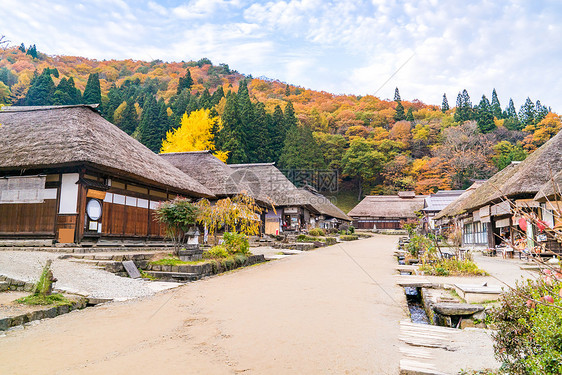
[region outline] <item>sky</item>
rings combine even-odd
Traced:
[[[453,107],[458,92],[467,89],[475,105],[484,93],[489,99],[495,87],[502,105],[506,107],[511,96],[518,109],[528,97],[562,112],[562,76],[559,72],[562,64],[562,1],[422,0],[346,0],[338,1],[304,0],[269,1],[221,0],[158,1],[96,0],[85,1],[67,0],[1,0],[0,5],[0,35],[4,35],[14,44],[36,44],[38,50],[49,55],[77,55],[98,59],[126,59],[176,61],[198,60],[206,56],[215,64],[224,63],[244,74],[275,79],[302,87],[339,94],[373,95],[393,99],[395,86],[399,88],[403,100],[417,99],[430,104],[441,104],[444,92]]]

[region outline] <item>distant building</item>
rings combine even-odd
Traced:
[[[401,192],[396,195],[377,195],[367,196],[347,214],[353,219],[353,225],[359,229],[402,229],[404,223],[410,220],[416,220],[420,211],[424,208],[424,202],[427,196],[423,195],[417,195],[413,191]]]
[[[433,217],[451,203],[457,199],[460,195],[464,193],[464,190],[440,190],[435,193],[431,194],[425,198],[424,203],[424,208],[420,211],[424,214],[423,223],[423,228],[426,233],[435,228]]]

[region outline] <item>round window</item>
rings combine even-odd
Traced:
[[[94,221],[99,220],[102,214],[102,207],[100,201],[95,199],[90,199],[92,200],[89,200],[86,207],[86,211],[89,218]]]

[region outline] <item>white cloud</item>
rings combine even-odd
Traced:
[[[75,54],[98,58],[120,58],[182,60],[209,57],[214,61],[227,63],[239,71],[256,76],[264,75],[307,87],[339,93],[373,94],[414,52],[414,57],[381,89],[379,96],[392,98],[394,87],[398,85],[404,99],[418,99],[439,105],[443,91],[453,104],[457,93],[466,87],[475,103],[484,92],[489,96],[495,86],[504,106],[511,95],[519,106],[528,95],[562,111],[562,80],[558,74],[562,37],[559,20],[562,10],[556,2],[547,0],[538,4],[516,1],[511,2],[482,0],[470,2],[455,0],[445,3],[434,0],[332,0],[296,0],[257,2],[246,0],[193,0],[173,6],[154,0],[138,2],[119,0],[98,0],[76,4],[70,0],[52,0],[47,7],[41,0],[20,1],[3,0],[0,14],[6,34],[14,43],[37,44],[40,51],[52,54]]]

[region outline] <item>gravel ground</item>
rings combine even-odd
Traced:
[[[101,269],[84,264],[58,259],[59,254],[40,252],[0,251],[0,275],[27,282],[36,282],[48,258],[53,260],[52,269],[54,276],[58,280],[55,284],[55,288],[63,291],[98,298],[121,300],[151,295],[161,290],[172,288],[182,284],[173,283],[155,282],[121,277]]]

